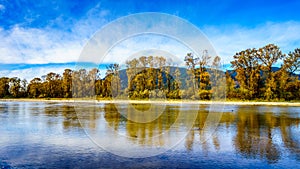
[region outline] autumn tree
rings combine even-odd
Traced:
[[[289,53],[285,58],[284,56],[283,64],[278,72],[276,72],[276,79],[278,79],[278,94],[280,98],[281,99],[290,100],[299,98],[300,88],[299,76],[295,74],[295,73],[300,71],[300,49],[296,48],[293,52],[289,52]]]
[[[182,90],[181,92],[182,87],[181,74],[179,67],[177,66],[175,69],[174,73],[173,77],[174,76],[173,84],[171,84],[175,87],[174,88],[171,95],[170,94],[170,98],[177,99],[181,99],[182,95]]]
[[[229,98],[236,98],[237,96],[237,92],[235,80],[232,78],[231,73],[227,70],[225,74],[226,78],[226,97]]]
[[[9,96],[9,78],[7,77],[1,77],[0,80],[0,96],[1,98]]]
[[[155,60],[158,67],[159,72],[157,77],[158,81],[158,86],[156,87],[160,90],[163,90],[164,87],[163,80],[164,67],[166,63],[166,58],[165,58],[161,56],[160,57],[156,56],[158,57],[155,57]]]
[[[278,60],[283,58],[284,55],[283,55],[278,46],[277,46],[273,44],[269,44],[265,46],[261,48],[260,48],[256,51],[256,55],[255,55],[261,64],[261,69],[263,70],[265,87],[264,95],[265,99],[269,100],[275,98],[276,98],[276,91],[275,74],[277,73],[273,72],[272,73],[272,68],[274,65]]]
[[[96,94],[95,84],[98,79],[99,81],[100,77],[99,70],[96,68],[94,68],[90,70],[89,69],[86,80],[85,85],[86,94],[84,94],[88,97],[94,97]]]
[[[283,68],[287,69],[288,72],[292,74],[298,71],[299,73],[300,69],[300,48],[298,48],[293,51],[294,52],[289,52],[289,53],[284,59],[284,63]]]
[[[62,84],[64,96],[65,98],[69,98],[72,97],[72,74],[74,72],[70,69],[65,69],[63,73],[63,79]]]
[[[261,66],[259,63],[257,56],[256,57],[257,50],[253,48],[254,49],[248,49],[237,53],[233,56],[234,60],[234,61],[231,62],[231,67],[233,67],[237,74],[236,77],[237,80],[239,85],[239,90],[240,96],[238,96],[242,99],[252,99],[258,97],[259,93],[259,89],[260,79],[261,78],[260,74],[260,70]]]
[[[188,89],[187,93],[187,97],[195,97],[196,92],[198,89],[198,85],[196,83],[196,66],[199,60],[199,58],[195,56],[191,53],[187,53],[184,60],[186,64],[187,68],[187,73],[189,77],[185,80],[187,80],[187,85]]]
[[[127,60],[126,63],[126,68],[127,80],[128,86],[126,90],[126,93],[128,93],[128,95],[131,95],[132,91],[132,80],[137,73],[137,72],[139,61],[135,58],[131,60]]]
[[[222,65],[221,63],[221,59],[219,56],[215,56],[213,59],[213,61],[211,67],[211,74],[210,72],[211,77],[210,79],[209,86],[211,87],[211,91],[210,96],[211,97],[214,99],[216,99],[221,100],[226,98],[226,77],[224,73],[221,69]]]
[[[62,79],[61,75],[56,73],[51,72],[46,75],[45,88],[47,92],[45,93],[47,97],[56,98],[62,97],[63,90],[62,89]]]
[[[37,98],[41,96],[42,98],[41,93],[42,95],[42,80],[39,78],[36,78],[32,79],[29,83],[27,90],[28,92],[28,94],[29,97]]]
[[[147,85],[150,90],[154,90],[155,88],[156,82],[155,84],[156,80],[156,74],[155,63],[154,58],[153,56],[149,56],[147,60],[148,61],[149,69],[147,72],[148,72],[148,78]]]
[[[88,97],[87,94],[88,74],[86,69],[80,69],[76,71],[73,71],[72,76],[72,89],[73,97]]]
[[[16,98],[20,96],[21,82],[20,78],[16,77],[12,77],[14,78],[10,78],[9,81],[9,91],[12,96]]]
[[[119,96],[121,93],[121,81],[119,72],[120,70],[120,65],[116,63],[112,64],[111,63],[108,67],[108,71],[107,74],[111,76],[111,92],[113,97]]]
[[[198,89],[198,94],[201,100],[202,99],[210,99],[211,91],[211,78],[212,78],[207,69],[208,65],[209,67],[209,63],[211,60],[211,56],[209,55],[207,50],[204,50],[202,55],[198,60],[199,69],[198,67],[196,70],[196,77],[197,81],[196,81]],[[221,59],[218,57],[214,58],[216,59]],[[217,60],[219,61],[221,60]]]

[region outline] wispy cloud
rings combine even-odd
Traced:
[[[0,12],[4,12],[6,8],[5,7],[4,5],[0,4]]]
[[[71,22],[74,26],[68,31],[56,29],[50,26],[45,27],[41,28],[36,28],[24,27],[20,25],[16,24],[12,28],[8,29],[1,28],[0,24],[0,38],[2,41],[0,44],[0,63],[26,63],[30,64],[43,63],[59,63],[72,62],[77,61],[83,46],[92,35],[95,31],[103,26],[106,21],[104,16],[109,12],[105,10],[99,12],[97,7],[90,10],[85,17],[79,20]],[[54,20],[50,21],[56,24],[63,24],[64,21],[59,17]]]
[[[4,43],[1,43],[0,48],[1,55],[0,60],[1,63],[47,63],[51,62],[58,63],[76,60],[81,47],[80,42],[75,41],[73,35],[72,37],[67,34],[54,30],[45,29],[27,28],[23,28],[16,25],[14,28],[8,31],[0,30],[0,37]]]
[[[0,77],[18,77],[22,79],[27,79],[25,80],[29,81],[35,77],[37,77],[42,78],[40,77],[49,73],[49,72],[53,72],[58,73],[62,75],[63,72],[66,67],[67,66],[59,65],[44,66],[34,67],[30,67],[28,64],[28,68],[20,69],[13,69],[1,70],[0,73]],[[68,67],[71,68],[73,67]]]
[[[220,27],[212,26],[207,26],[203,28],[203,32],[207,35],[208,39],[212,42],[215,48],[218,53],[224,60],[228,62],[232,60],[232,56],[237,52],[250,48],[259,48],[271,43],[278,45],[282,51],[286,53],[300,47],[300,22],[288,21],[289,22],[275,23],[271,22],[264,24],[251,28],[246,28],[238,26],[233,25],[229,25]]]

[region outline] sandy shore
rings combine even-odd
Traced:
[[[139,103],[144,104],[148,103],[155,104],[215,104],[236,105],[259,105],[280,106],[299,106],[300,108],[300,102],[264,102],[244,101],[204,101],[184,100],[155,100],[151,101],[143,100],[102,100],[82,99],[49,99],[51,100],[45,99],[0,99],[0,102],[51,102],[57,102],[84,103]]]

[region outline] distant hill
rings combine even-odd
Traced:
[[[230,74],[233,79],[237,79],[235,78],[237,74],[238,73],[234,70],[227,70]],[[271,70],[272,72],[276,72],[280,70],[280,68],[278,67],[272,67]],[[298,76],[300,80],[300,74],[297,74],[293,73],[294,76]],[[260,74],[263,75],[263,71],[262,70]]]

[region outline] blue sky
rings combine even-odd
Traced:
[[[94,34],[98,30],[107,23],[126,15],[144,12],[160,12],[178,16],[190,22],[195,25],[204,33],[214,46],[218,54],[222,57],[224,61],[229,62],[235,52],[254,47],[258,48],[270,43],[274,43],[281,47],[282,51],[286,53],[300,47],[300,17],[299,13],[300,1],[295,0],[251,1],[223,0],[193,1],[187,1],[167,0],[161,1],[155,0],[149,1],[133,0],[129,1],[113,0],[96,1],[96,0],[85,1],[67,0],[54,1],[44,0],[39,1],[31,0],[0,0],[0,73],[1,76],[19,76],[25,78],[30,78],[34,76],[39,76],[50,71],[62,72],[66,65],[72,68],[72,63],[76,62],[83,47]]]

